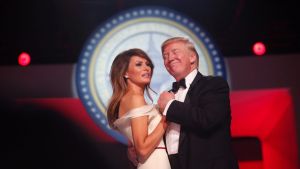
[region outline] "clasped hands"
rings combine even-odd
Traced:
[[[175,99],[175,97],[174,93],[165,91],[161,93],[157,102],[159,108],[159,112],[162,113],[163,113],[164,110],[167,104],[170,100]]]

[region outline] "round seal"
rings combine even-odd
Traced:
[[[80,55],[76,68],[76,86],[78,94],[84,105],[87,111],[97,125],[114,138],[123,143],[127,144],[126,139],[121,135],[109,127],[106,117],[106,107],[111,96],[112,91],[110,83],[109,74],[111,65],[116,55],[125,50],[132,48],[140,48],[147,52],[151,58],[155,66],[153,77],[150,85],[152,89],[158,93],[169,89],[174,80],[165,69],[163,63],[160,46],[162,42],[171,37],[178,36],[189,38],[195,44],[199,57],[199,71],[205,75],[213,75],[222,76],[226,79],[227,78],[225,65],[223,60],[208,34],[203,28],[190,18],[173,10],[165,8],[153,6],[138,7],[119,13],[100,25],[87,40]],[[153,96],[154,102],[156,102],[158,96]]]

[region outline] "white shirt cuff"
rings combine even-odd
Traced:
[[[173,100],[168,101],[168,103],[167,103],[163,112],[163,115],[166,116],[167,112],[168,109],[170,105],[175,99],[171,99]]]

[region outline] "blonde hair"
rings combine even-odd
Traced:
[[[161,49],[162,53],[163,53],[166,47],[170,44],[177,42],[182,42],[187,48],[188,49],[194,53],[195,53],[197,59],[196,59],[197,61],[196,62],[197,68],[199,65],[199,56],[194,45],[189,39],[182,37],[172,37],[174,38],[170,38],[163,42],[161,46]]]
[[[108,122],[111,128],[115,128],[113,124],[116,119],[118,119],[118,114],[119,110],[120,102],[123,96],[124,96],[127,89],[127,79],[124,77],[126,72],[128,69],[129,63],[132,56],[138,56],[145,59],[149,62],[151,69],[151,73],[153,73],[154,66],[151,60],[147,54],[142,50],[140,49],[134,48],[122,52],[117,55],[112,64],[110,72],[110,79],[113,91],[111,98],[110,98],[107,110],[107,114]],[[152,99],[149,93],[149,89],[151,89],[148,84],[145,89],[149,98],[152,100]]]

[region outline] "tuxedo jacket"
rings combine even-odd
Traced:
[[[168,108],[166,117],[167,121],[175,122],[181,125],[179,144],[178,155],[180,166],[181,169],[238,169],[238,164],[232,151],[231,142],[231,134],[230,130],[231,120],[231,114],[228,83],[222,77],[204,76],[198,72],[189,89],[184,102],[173,101]],[[172,166],[172,168],[178,168],[178,166]]]

